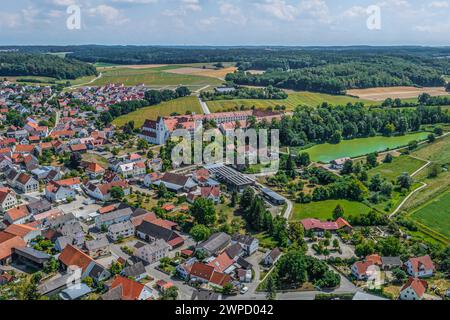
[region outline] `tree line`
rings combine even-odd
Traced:
[[[149,90],[145,92],[145,100],[138,100],[124,101],[110,106],[108,111],[103,112],[100,116],[100,121],[105,124],[111,123],[114,119],[127,114],[135,111],[142,108],[159,104],[163,102],[173,100],[182,97],[188,96],[192,93],[188,88],[183,86],[173,90]]]
[[[426,106],[420,106],[414,109],[368,108],[359,103],[333,107],[326,103],[316,108],[301,106],[297,107],[292,116],[283,117],[280,121],[274,119],[270,124],[264,121],[254,126],[261,128],[280,129],[280,144],[291,146],[306,146],[315,143],[338,143],[343,139],[350,139],[380,135],[390,136],[395,135],[403,135],[409,132],[419,131],[421,126],[425,124],[450,123],[450,116],[448,112],[440,107]]]
[[[75,79],[80,77],[98,75],[95,67],[89,64],[73,59],[61,58],[56,56],[45,54],[30,54],[14,52],[0,52],[0,76],[41,76],[50,77],[58,79]]]
[[[264,88],[252,88],[240,87],[233,91],[227,92],[226,93],[209,91],[201,93],[201,98],[206,101],[219,100],[247,99],[267,99],[280,100],[288,98],[288,94],[282,90],[269,85],[268,87]]]

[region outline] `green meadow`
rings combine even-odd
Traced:
[[[332,219],[332,214],[337,205],[341,205],[344,209],[345,217],[353,216],[355,217],[368,212],[372,209],[361,202],[356,202],[345,200],[325,200],[327,201],[314,202],[303,204],[296,203],[295,202],[291,219],[296,221],[307,218],[316,218],[321,220],[325,220]]]
[[[176,113],[182,115],[186,114],[187,111],[198,114],[202,114],[202,109],[199,102],[197,97],[193,96],[189,96],[170,101],[164,102],[158,105],[151,106],[139,109],[136,111],[120,117],[114,120],[113,124],[119,127],[130,121],[134,121],[136,127],[142,126],[146,119],[156,120],[160,116],[169,116],[173,113]]]
[[[207,103],[209,108],[212,112],[218,112],[238,109],[242,106],[249,108],[254,106],[258,109],[265,109],[269,107],[275,108],[277,105],[286,106],[287,110],[293,110],[300,105],[306,105],[315,107],[325,102],[334,105],[345,105],[349,103],[363,102],[367,105],[377,105],[380,103],[376,102],[342,95],[333,95],[311,92],[289,92],[289,96],[287,99],[279,100],[244,99],[208,101]]]
[[[379,173],[383,177],[390,181],[395,180],[400,175],[405,172],[411,174],[426,164],[426,162],[422,160],[408,156],[401,156],[393,159],[392,163],[383,163],[372,169],[368,171],[370,177],[374,175]]]
[[[444,236],[448,239],[450,239],[450,192],[448,192],[432,200],[420,208],[416,211],[412,213],[411,218],[419,223],[424,225],[428,228],[435,231]]]

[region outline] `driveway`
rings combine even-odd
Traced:
[[[159,263],[151,265],[150,265],[146,267],[146,271],[151,277],[155,279],[155,281],[161,280],[173,282],[175,286],[179,289],[179,293],[178,300],[191,300],[192,295],[195,290],[195,289],[191,287],[184,283],[184,281],[172,277],[166,274],[155,269],[155,268],[158,264]]]

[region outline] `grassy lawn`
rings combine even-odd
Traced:
[[[306,204],[302,204],[294,203],[294,211],[291,217],[291,220],[299,220],[307,218],[316,218],[321,220],[325,220],[332,219],[332,213],[335,208],[339,204],[344,208],[345,216],[359,216],[360,214],[369,212],[371,209],[363,203],[358,202],[354,202],[346,200],[325,200],[327,201],[313,202]]]
[[[427,162],[408,156],[401,156],[394,159],[392,163],[383,163],[376,167],[368,171],[369,176],[372,176],[378,173],[389,181],[396,180],[398,176],[405,172],[411,174],[422,167]]]
[[[124,66],[120,67],[117,67],[102,69],[103,77],[92,84],[97,86],[105,85],[110,83],[121,84],[128,86],[143,84],[150,86],[164,87],[165,86],[179,86],[181,85],[199,87],[208,85],[215,86],[221,85],[222,81],[211,77],[195,76],[169,73],[163,71],[173,69],[180,68],[180,66],[167,66],[163,67],[139,69],[129,68]]]
[[[274,240],[270,235],[265,232],[261,232],[263,233],[253,234],[253,236],[259,240],[259,243],[261,247],[271,249],[277,247],[277,241]]]
[[[420,141],[426,139],[429,133],[425,132],[420,132],[418,133],[409,134],[402,136],[389,137],[379,136],[365,138],[361,138],[349,140],[345,140],[338,144],[320,144],[304,150],[302,151],[308,153],[313,161],[320,162],[325,162],[327,163],[338,158],[351,157],[351,158],[368,154],[374,152],[379,152],[391,149],[395,149],[407,145],[410,141],[415,140]]]
[[[202,109],[198,100],[196,96],[189,96],[162,103],[158,105],[148,107],[140,109],[136,111],[120,117],[114,120],[113,124],[120,127],[126,123],[130,121],[134,121],[136,127],[142,126],[146,119],[156,120],[160,116],[168,116],[175,112],[179,114],[184,115],[188,111],[199,114],[202,114]]]
[[[288,99],[278,100],[269,100],[247,99],[223,100],[211,101],[207,102],[208,106],[212,112],[216,112],[238,108],[243,105],[248,108],[254,106],[259,109],[264,109],[270,107],[274,107],[278,105],[282,105],[286,106],[287,110],[293,110],[300,105],[306,105],[315,107],[324,102],[334,105],[344,105],[348,103],[364,102],[367,105],[376,105],[377,103],[372,101],[360,99],[348,96],[343,96],[309,92],[290,92]]]
[[[426,144],[410,154],[414,156],[430,161],[441,164],[445,164],[450,163],[450,136],[445,136],[447,137],[441,139],[437,139],[434,143],[430,144]]]
[[[446,193],[432,200],[420,208],[416,211],[412,213],[411,218],[416,221],[437,232],[445,236],[450,240],[450,218],[449,220],[450,212],[450,192],[446,192]]]
[[[107,159],[96,154],[86,153],[82,155],[82,159],[85,161],[92,162],[94,162],[100,165],[104,168],[108,168],[109,163]]]

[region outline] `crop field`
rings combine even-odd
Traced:
[[[437,96],[448,95],[444,87],[426,87],[422,88],[412,87],[384,87],[380,88],[356,89],[348,90],[346,94],[364,99],[376,101],[383,101],[388,98],[397,98],[404,99],[417,98],[420,94],[424,93],[428,93],[432,96]]]
[[[162,103],[158,105],[142,108],[136,111],[120,117],[114,120],[113,124],[120,127],[126,123],[130,121],[134,121],[136,127],[142,126],[146,119],[156,120],[160,116],[168,116],[173,113],[177,113],[181,115],[186,114],[187,111],[190,111],[194,113],[200,114],[202,113],[202,109],[198,100],[196,96],[189,96]]]
[[[325,200],[327,201],[313,202],[306,204],[301,204],[295,203],[291,219],[296,221],[307,218],[315,218],[319,219],[324,220],[332,219],[332,215],[333,211],[339,203],[344,209],[345,217],[353,216],[355,217],[368,212],[372,209],[360,202],[356,202],[345,200]]]
[[[221,79],[223,80],[228,73],[233,73],[238,69],[235,67],[231,67],[220,69],[201,68],[195,67],[182,67],[180,68],[167,70],[166,72],[174,74],[184,75],[201,76],[216,78]]]
[[[235,110],[243,106],[250,109],[253,105],[258,109],[265,109],[269,107],[273,108],[279,105],[282,106],[286,106],[287,110],[293,110],[300,105],[306,105],[315,107],[325,102],[334,105],[345,105],[349,103],[363,102],[367,105],[372,105],[377,104],[372,101],[365,100],[347,96],[332,95],[312,92],[289,92],[289,96],[287,99],[279,100],[242,99],[209,101],[207,102],[208,106],[212,112],[217,112],[229,110]]]
[[[91,85],[98,86],[106,85],[110,83],[121,84],[128,86],[143,84],[150,86],[162,88],[172,86],[176,87],[182,85],[187,86],[193,89],[197,89],[208,85],[213,86],[217,86],[221,84],[222,80],[201,76],[194,76],[182,74],[172,74],[165,71],[179,68],[179,66],[169,66],[149,68],[140,69],[136,68],[130,68],[120,66],[122,67],[108,67],[99,69],[103,74],[102,78],[96,81]]]
[[[429,133],[425,132],[421,132],[417,133],[414,133],[401,136],[390,137],[380,136],[365,138],[361,138],[343,141],[338,144],[321,144],[301,151],[309,153],[312,160],[318,162],[323,162],[327,163],[333,160],[346,157],[355,158],[353,157],[362,156],[374,152],[380,152],[385,150],[398,148],[407,145],[410,141],[415,140],[419,141],[426,139]]]
[[[450,197],[450,191],[429,202],[410,215],[412,219],[441,234],[450,239]]]
[[[401,156],[393,159],[392,163],[383,163],[376,167],[368,171],[369,176],[372,176],[378,173],[383,177],[390,181],[395,180],[400,175],[405,172],[411,174],[426,164],[426,162],[409,156]]]

